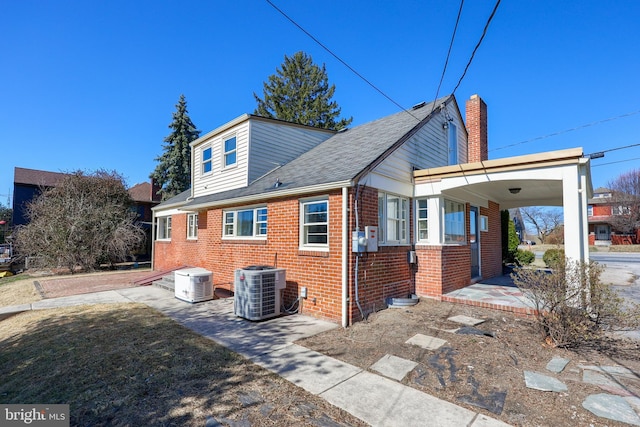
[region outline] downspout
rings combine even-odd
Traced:
[[[348,325],[348,290],[349,270],[348,266],[349,244],[348,212],[348,187],[342,187],[342,229],[343,233],[342,246],[342,325],[345,329]]]

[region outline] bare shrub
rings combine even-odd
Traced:
[[[115,172],[98,171],[89,175],[79,170],[64,177],[56,187],[46,189],[26,207],[30,222],[16,230],[16,244],[21,255],[27,257],[36,257],[41,267],[66,267],[73,273],[79,268],[92,271],[102,263],[111,263],[123,260],[144,242],[144,232],[136,222],[137,214],[131,209],[132,201],[121,176]]]
[[[559,347],[574,347],[601,337],[604,332],[634,328],[640,326],[640,305],[632,303],[625,304],[623,299],[611,287],[600,280],[603,267],[594,262],[586,263],[560,258],[554,264],[554,268],[546,270],[523,268],[516,269],[512,275],[515,284],[535,305],[537,323],[543,338]]]

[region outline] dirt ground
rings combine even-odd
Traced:
[[[371,366],[385,355],[392,355],[417,362],[417,367],[402,380],[404,384],[440,398],[498,419],[515,426],[623,426],[628,425],[597,417],[582,407],[582,403],[588,395],[608,392],[596,386],[582,382],[582,365],[623,366],[640,375],[640,341],[611,340],[581,350],[569,350],[549,347],[543,343],[531,320],[503,312],[462,305],[423,299],[417,305],[401,309],[391,308],[370,315],[367,322],[360,322],[346,329],[340,328],[300,341],[301,345],[371,371]],[[79,280],[83,285],[75,289],[60,278],[38,278],[46,295],[75,293],[99,290],[109,281],[115,289],[130,281],[115,275],[109,278],[92,275]],[[300,391],[290,395],[292,400],[313,402],[319,408],[326,425],[359,425],[358,421],[330,405],[321,405],[321,400]],[[525,386],[524,371],[534,371],[557,378],[567,384],[568,392],[558,393],[533,390]],[[446,319],[457,315],[464,315],[486,320],[475,327],[490,335],[474,335],[456,334],[449,331],[462,326]],[[446,344],[434,352],[404,343],[418,333],[446,340]],[[555,355],[571,360],[562,373],[554,374],[544,368]],[[627,395],[640,396],[640,380],[623,379],[621,385]],[[272,419],[268,417],[256,425],[271,425]],[[293,418],[308,420],[316,413]],[[267,391],[258,387],[252,391],[260,394]],[[279,386],[282,391],[296,389]],[[31,296],[34,288],[29,285]],[[260,411],[256,408],[248,412]]]
[[[544,345],[531,320],[514,316],[509,313],[450,303],[422,300],[416,306],[401,308],[390,308],[371,315],[367,322],[360,322],[346,329],[340,328],[303,340],[299,344],[368,370],[379,359],[388,354],[417,362],[418,366],[401,381],[411,387],[517,426],[617,426],[628,425],[597,417],[582,407],[582,403],[588,395],[607,392],[594,385],[583,383],[581,365],[623,366],[640,374],[640,342],[624,340],[602,342],[597,348],[570,351]],[[525,386],[524,371],[534,371],[557,378],[567,384],[568,392],[546,392],[530,389]],[[458,314],[486,320],[475,328],[496,336],[458,334],[446,331],[463,326],[446,319]],[[446,344],[434,352],[404,342],[416,334],[422,334],[446,340]],[[556,374],[546,370],[546,365],[555,355],[571,360],[562,373]],[[640,381],[628,379],[622,384],[626,394],[640,396]]]

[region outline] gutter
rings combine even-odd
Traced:
[[[264,202],[268,199],[302,195],[315,192],[327,191],[347,187],[353,183],[350,179],[345,181],[335,182],[286,190],[275,191],[263,193],[259,193],[250,195],[198,203],[191,202],[182,205],[180,209],[186,211],[199,210],[221,206],[236,205],[259,202]],[[208,196],[199,196],[203,198]],[[197,197],[194,201],[198,199]]]

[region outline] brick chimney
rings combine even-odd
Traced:
[[[160,202],[162,198],[162,195],[158,193],[161,188],[152,177],[151,180],[151,189],[150,200],[156,202]]]
[[[477,94],[473,94],[466,102],[466,126],[468,134],[468,162],[470,163],[483,161],[488,159],[488,146],[487,105]]]

